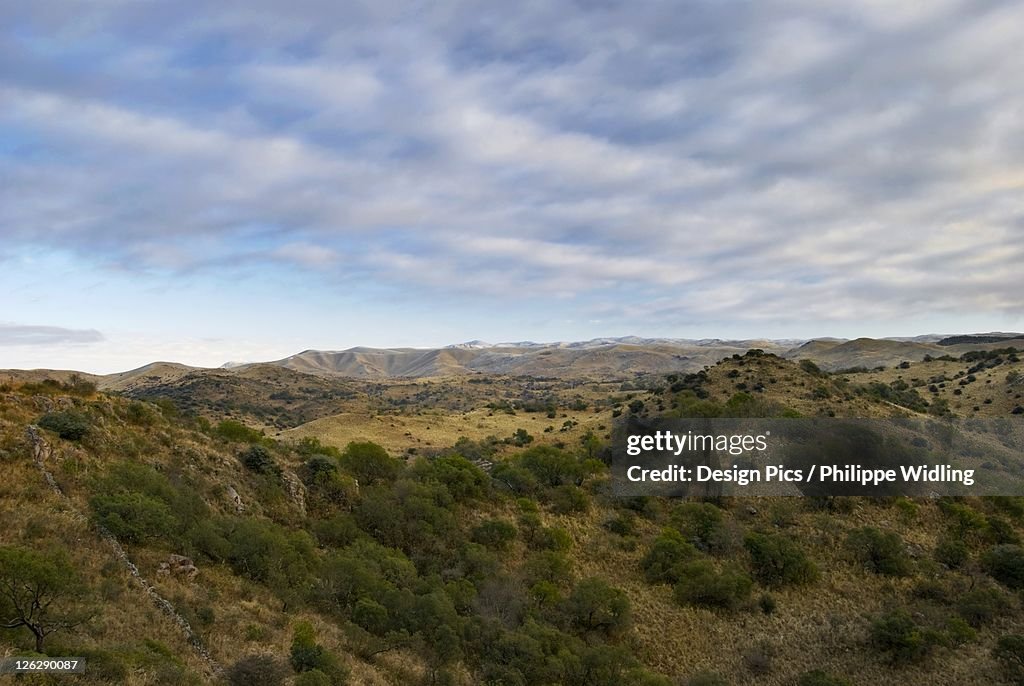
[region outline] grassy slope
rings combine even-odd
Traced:
[[[676,678],[707,669],[723,673],[732,683],[789,684],[801,672],[822,666],[857,683],[953,684],[974,682],[999,683],[999,674],[989,652],[999,634],[1024,631],[1019,611],[981,629],[977,641],[955,649],[939,648],[924,662],[895,670],[865,646],[871,617],[894,606],[911,606],[923,613],[950,613],[946,607],[914,600],[913,587],[927,577],[947,586],[951,597],[984,577],[974,569],[971,574],[949,571],[931,560],[931,551],[950,523],[933,502],[921,502],[913,516],[891,506],[857,501],[849,512],[830,514],[808,510],[803,500],[733,500],[724,520],[734,539],[725,556],[748,564],[739,542],[743,531],[758,528],[783,532],[797,539],[823,572],[820,580],[809,587],[772,591],[779,608],[769,616],[752,609],[729,614],[675,604],[669,586],[646,584],[637,563],[666,520],[639,518],[637,536],[621,537],[601,526],[615,511],[606,503],[582,515],[542,514],[546,523],[556,523],[571,532],[576,576],[600,575],[626,591],[632,603],[638,654],[647,665]],[[0,483],[0,542],[68,547],[79,569],[104,600],[100,617],[77,634],[53,637],[53,645],[145,653],[145,639],[158,641],[180,660],[189,680],[204,681],[204,667],[176,630],[133,586],[93,531],[70,515],[67,505],[50,492],[29,457],[23,429],[54,403],[86,405],[101,427],[80,445],[49,436],[56,449],[53,470],[75,507],[86,513],[91,480],[111,462],[127,458],[152,464],[194,485],[215,512],[231,512],[225,486],[237,489],[252,516],[272,515],[300,526],[303,520],[288,501],[260,502],[265,495],[234,457],[238,449],[178,422],[159,418],[149,427],[127,421],[127,401],[98,395],[82,400],[0,393],[0,456],[7,479]],[[283,612],[281,602],[262,586],[235,575],[228,567],[198,560],[201,572],[196,583],[156,575],[157,567],[173,550],[156,541],[128,548],[143,574],[190,617],[200,608],[212,608],[213,622],[195,622],[216,660],[226,664],[242,654],[267,651],[286,656],[293,614]],[[503,436],[522,426],[542,440],[563,440],[572,445],[584,429],[610,424],[612,407],[567,414],[581,423],[569,433],[543,434],[543,426],[564,422],[538,414],[490,412],[485,407],[488,393],[470,397],[474,409],[422,414],[415,407],[382,417],[365,395],[355,414],[318,420],[294,430],[297,436],[321,436],[328,444],[358,437],[378,440],[396,455],[411,447],[451,444],[459,437]],[[724,401],[737,391],[737,384],[765,387],[758,395],[808,415],[887,416],[905,411],[861,394],[841,378],[815,376],[792,363],[768,357],[751,360],[727,360],[711,370],[705,385],[712,400]],[[865,524],[900,533],[915,558],[913,577],[892,579],[864,572],[847,555],[842,544],[848,530]],[[354,656],[345,634],[333,622],[314,614],[304,614],[319,628],[319,641],[348,658],[355,683],[404,683],[419,667],[413,656],[397,651],[367,662]],[[944,373],[951,377],[965,365],[958,363],[916,363],[910,369],[848,376],[853,384]],[[743,657],[745,652],[766,647],[774,656],[769,673],[753,675]],[[133,657],[132,683],[159,683],[160,668]],[[998,399],[1003,387],[973,383],[971,394],[985,390]],[[0,640],[24,647],[27,636],[4,632]],[[670,400],[667,395],[642,397],[651,409]],[[494,513],[511,512],[508,501],[491,504]],[[1008,411],[994,402],[985,412]],[[993,372],[1003,378],[1009,367]],[[983,545],[972,545],[975,558]]]

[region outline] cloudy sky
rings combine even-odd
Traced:
[[[1020,2],[843,0],[652,2],[395,3],[316,0],[221,2],[99,0],[89,3],[35,0],[0,4],[0,367],[70,367],[92,371],[123,370],[158,358],[201,364],[282,357],[306,348],[439,345],[466,340],[573,340],[612,335],[731,337],[892,336],[1024,328],[1024,9]]]

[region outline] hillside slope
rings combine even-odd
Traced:
[[[382,386],[353,380],[351,403],[362,404],[365,424],[389,452],[364,444],[330,446],[320,418],[280,442],[236,421],[182,414],[166,396],[149,402],[91,392],[89,386],[14,382],[0,387],[0,459],[9,477],[0,488],[0,550],[65,551],[84,588],[79,601],[94,610],[89,622],[47,638],[46,654],[84,654],[93,668],[79,683],[215,683],[249,665],[277,672],[277,683],[430,684],[597,684],[639,686],[702,683],[791,685],[820,669],[835,680],[799,683],[1004,684],[1012,675],[992,651],[1003,637],[1024,633],[1019,594],[1024,582],[1024,504],[1017,499],[888,499],[727,498],[704,502],[649,498],[620,499],[609,496],[604,441],[616,415],[890,416],[957,411],[935,397],[909,394],[899,378],[826,374],[814,365],[753,352],[731,357],[703,372],[663,376],[650,390],[537,385],[537,380],[504,378],[488,384],[411,384],[400,392],[416,404],[374,405]],[[272,367],[229,374],[246,385],[223,387],[224,397],[290,382],[295,372]],[[443,423],[481,422],[490,413],[503,418],[506,435],[446,434],[426,442]],[[993,374],[1009,376],[1021,363],[1006,353],[957,362],[953,377],[984,361]],[[139,573],[176,614],[158,606],[103,535],[113,535]],[[23,654],[34,646],[29,631],[0,631],[3,650]],[[971,387],[1008,395],[976,371]],[[530,418],[554,428],[511,433]],[[917,379],[933,361],[898,370]],[[543,399],[535,413],[516,403]],[[495,390],[510,394],[508,405],[494,402]],[[34,434],[47,446],[41,463]]]

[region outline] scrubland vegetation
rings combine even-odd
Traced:
[[[704,499],[615,498],[609,493],[607,433],[612,413],[683,416],[880,416],[911,406],[866,384],[754,352],[696,374],[663,376],[646,391],[628,391],[603,405],[601,424],[571,433],[515,433],[491,440],[464,437],[417,452],[391,452],[369,440],[335,445],[314,436],[279,440],[254,424],[184,413],[171,402],[154,403],[104,395],[74,384],[9,385],[0,392],[0,461],[8,477],[0,487],[0,610],[4,653],[85,656],[90,670],[79,683],[382,684],[533,684],[666,686],[684,684],[1017,683],[1024,672],[1024,621],[1019,610],[1024,586],[1024,499],[912,499],[902,498]],[[139,587],[99,531],[116,537],[140,573],[192,628],[193,642]],[[17,592],[41,584],[55,597],[42,616],[24,617],[26,605]],[[520,412],[561,415],[564,407],[546,400]],[[187,557],[197,571],[180,574],[166,563],[172,555]],[[56,495],[32,459],[36,455],[66,497]],[[47,450],[40,454],[26,427],[37,425]]]

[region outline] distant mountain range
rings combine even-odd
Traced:
[[[599,340],[576,343],[541,344],[524,342],[485,346],[475,343],[435,349],[381,349],[357,348],[341,351],[306,351],[272,363],[293,370],[310,374],[370,378],[443,376],[465,374],[492,374],[546,377],[617,378],[632,376],[637,373],[655,373],[702,368],[730,355],[755,348],[781,353],[788,348],[770,341],[723,341],[716,344],[655,340],[625,339],[621,340]]]
[[[948,336],[935,334],[910,338],[875,339],[863,338],[852,340],[825,338],[809,340],[747,339],[742,340],[647,338],[632,336],[575,342],[540,343],[528,341],[491,344],[478,340],[431,349],[405,348],[383,349],[359,347],[341,351],[308,350],[269,364],[313,375],[364,378],[427,377],[472,374],[497,374],[548,377],[621,378],[648,373],[691,372],[716,363],[726,357],[756,348],[791,359],[811,359],[825,369],[833,371],[844,368],[890,366],[906,361],[918,361],[927,356],[958,355],[969,350],[1015,345],[1024,349],[1024,333],[993,334]]]
[[[1024,333],[986,333],[959,335],[927,335],[910,338],[856,339],[817,338],[810,340],[644,338],[632,336],[575,342],[541,343],[526,341],[492,344],[477,340],[436,348],[379,348],[357,347],[339,351],[307,350],[280,360],[254,363],[231,362],[216,370],[203,370],[175,363],[158,362],[130,371],[95,378],[105,389],[122,390],[202,372],[235,375],[266,368],[283,369],[314,376],[362,379],[419,378],[478,374],[591,379],[627,379],[638,375],[696,371],[754,347],[793,360],[811,360],[828,372],[861,367],[870,369],[946,355],[958,356],[968,351],[1001,347],[1024,348]]]

